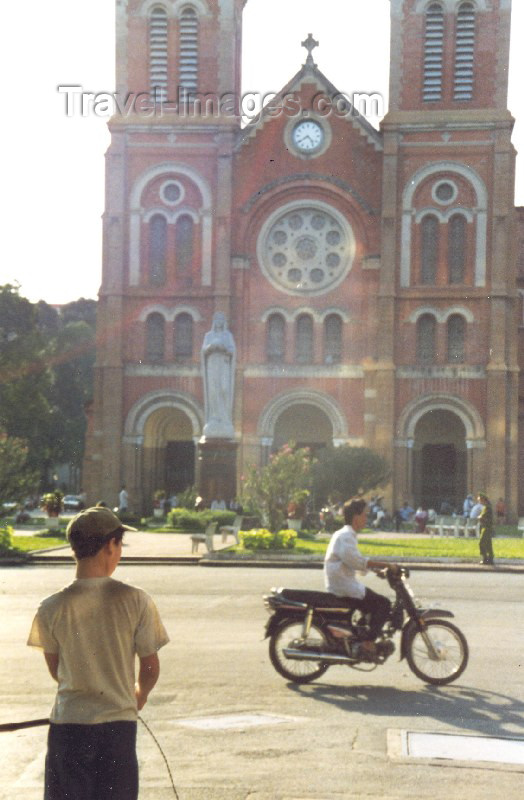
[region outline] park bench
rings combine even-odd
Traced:
[[[224,525],[220,527],[218,532],[222,535],[222,543],[226,542],[228,534],[231,534],[234,538],[236,543],[239,544],[239,532],[242,528],[243,520],[243,515],[236,515],[232,525]]]
[[[524,517],[520,517],[518,520],[518,533],[522,539],[523,537],[524,539]]]
[[[465,536],[463,537],[472,536],[478,538],[479,534],[479,525],[478,521],[469,519],[464,520],[464,517],[458,516],[436,515],[435,521],[426,525],[426,530],[430,533],[431,537],[436,536],[452,536],[456,537]]]
[[[191,534],[192,549],[191,553],[197,553],[200,543],[204,543],[208,552],[213,552],[213,537],[216,531],[217,526],[217,522],[210,522],[207,526],[204,532]]]

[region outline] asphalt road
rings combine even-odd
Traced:
[[[166,754],[180,800],[337,800],[373,798],[392,800],[438,796],[451,800],[512,800],[522,795],[524,767],[503,763],[397,758],[388,743],[396,741],[400,731],[433,732],[524,738],[524,689],[522,603],[524,582],[519,574],[414,572],[410,581],[416,595],[425,602],[452,610],[471,647],[470,665],[457,684],[435,690],[421,683],[395,653],[385,665],[368,674],[334,666],[317,682],[304,687],[291,686],[272,669],[262,637],[266,614],[261,597],[272,585],[322,589],[319,570],[283,570],[179,566],[120,566],[114,576],[141,586],[154,595],[172,641],[161,653],[162,677],[143,714]],[[46,671],[42,655],[24,645],[38,599],[68,583],[72,570],[62,566],[0,569],[0,625],[2,703],[0,722],[47,716],[53,697],[53,684]],[[37,728],[0,735],[1,770],[0,799],[41,799],[46,728]],[[175,797],[163,759],[147,730],[139,728],[139,756],[141,764],[141,800],[164,800]],[[372,575],[365,580],[378,591],[386,591],[386,585]]]

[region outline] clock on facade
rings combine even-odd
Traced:
[[[323,145],[325,136],[323,127],[317,122],[313,120],[302,120],[293,128],[292,135],[292,141],[294,146],[302,153],[311,153],[316,151]]]

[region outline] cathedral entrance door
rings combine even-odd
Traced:
[[[458,416],[449,411],[436,409],[422,416],[416,425],[413,453],[413,496],[415,504],[440,513],[443,503],[448,503],[454,510],[461,511],[468,483],[465,432],[464,425]]]
[[[178,493],[193,485],[195,481],[195,446],[193,441],[168,441],[166,445],[165,472],[165,480],[164,484],[170,492]]]

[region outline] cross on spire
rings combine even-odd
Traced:
[[[306,61],[306,65],[310,65],[315,66],[312,55],[312,51],[319,45],[319,42],[314,39],[312,33],[308,33],[308,38],[304,40],[301,45],[308,50],[308,55]]]

